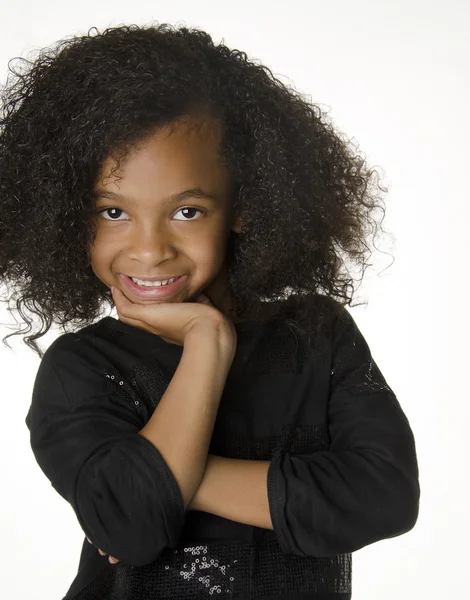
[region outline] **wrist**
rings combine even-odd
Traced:
[[[236,341],[230,328],[230,325],[222,322],[216,322],[213,321],[205,323],[200,323],[193,326],[185,336],[184,347],[193,345],[198,348],[204,343],[216,345],[220,356],[226,356],[230,364],[233,360],[236,349]]]

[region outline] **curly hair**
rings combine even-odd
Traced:
[[[259,319],[269,303],[269,319],[284,315],[301,334],[326,322],[325,297],[332,317],[351,301],[355,288],[346,261],[359,265],[363,278],[370,252],[367,242],[370,232],[377,236],[376,208],[385,213],[379,191],[384,191],[364,159],[351,148],[348,139],[327,121],[321,109],[275,78],[269,68],[249,60],[246,53],[214,42],[209,34],[196,28],[176,27],[166,24],[144,26],[132,25],[89,30],[87,35],[60,40],[51,48],[42,49],[34,62],[19,58],[24,69],[13,69],[1,91],[0,138],[0,282],[10,286],[7,302],[13,302],[28,328],[5,336],[30,332],[34,320],[27,317],[24,308],[41,319],[40,330],[23,339],[42,359],[43,353],[35,341],[48,332],[53,321],[65,331],[89,325],[102,315],[104,302],[113,307],[111,292],[94,274],[90,265],[90,248],[95,235],[93,186],[106,157],[119,155],[118,163],[153,132],[186,114],[210,114],[222,120],[224,133],[220,151],[236,182],[234,201],[241,214],[243,229],[240,235],[232,232],[227,249],[228,283],[240,313]]]

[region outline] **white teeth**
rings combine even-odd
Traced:
[[[174,282],[178,277],[173,278],[165,281],[157,282],[152,282],[140,280],[135,278],[131,277],[132,281],[133,281],[139,285],[149,287],[159,287]]]

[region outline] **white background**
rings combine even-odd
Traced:
[[[0,29],[0,72],[2,83],[6,80],[8,60],[49,45],[62,38],[86,33],[89,28],[156,21],[202,28],[216,41],[247,52],[248,56],[269,66],[275,75],[325,108],[339,129],[358,142],[370,165],[379,166],[390,191],[386,194],[387,214],[384,227],[394,238],[378,247],[392,255],[374,252],[373,264],[356,298],[368,300],[368,307],[351,309],[379,367],[396,394],[413,428],[417,446],[422,494],[419,519],[414,529],[404,536],[379,542],[353,554],[353,600],[374,600],[463,598],[468,592],[465,577],[469,557],[468,472],[464,469],[469,411],[468,374],[468,245],[469,199],[468,173],[469,107],[469,4],[463,0],[325,1],[310,0],[282,2],[245,0],[209,2],[205,1],[83,0],[73,3],[45,0],[39,3],[29,0],[2,6]],[[56,493],[34,460],[25,421],[39,359],[18,337],[9,338],[10,350],[0,343],[0,389],[3,411],[0,441],[2,492],[0,497],[2,596],[9,599],[61,600],[76,574],[83,533],[69,504]],[[5,325],[14,323],[3,304],[0,309],[0,340],[11,331]],[[44,350],[61,333],[54,329],[39,341]]]

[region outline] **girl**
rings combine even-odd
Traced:
[[[31,330],[26,308],[41,319],[40,329],[24,339],[41,359],[26,420],[36,461],[59,494],[71,505],[85,536],[76,577],[65,596],[65,600],[188,598],[340,599],[351,599],[351,553],[367,545],[409,532],[417,521],[420,491],[414,438],[409,422],[371,355],[369,347],[348,310],[354,287],[345,264],[347,259],[366,269],[368,226],[377,231],[376,209],[384,210],[371,171],[313,105],[275,79],[269,69],[249,61],[245,53],[215,44],[203,30],[163,26],[121,26],[62,41],[53,49],[45,50],[3,87],[0,147],[0,277],[17,288],[10,296]],[[44,353],[36,343],[54,320],[64,331]],[[116,308],[118,320],[101,312],[105,303]]]

